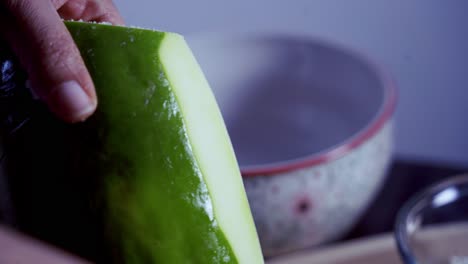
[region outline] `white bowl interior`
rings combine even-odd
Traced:
[[[278,36],[210,37],[188,37],[189,43],[209,81],[219,104],[241,167],[264,166],[274,163],[298,159],[323,153],[347,141],[368,126],[380,110],[384,102],[384,87],[374,69],[358,57],[329,45],[311,40]]]

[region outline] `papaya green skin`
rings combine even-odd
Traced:
[[[12,197],[18,208],[18,218],[28,231],[96,261],[106,263],[237,263],[235,255],[214,217],[210,195],[190,146],[180,109],[158,57],[158,48],[166,33],[140,29],[74,22],[65,22],[80,50],[94,82],[99,100],[99,105],[95,114],[87,122],[76,125],[66,125],[52,117],[45,109],[38,109],[27,124],[20,129],[8,142],[7,169],[17,194]]]

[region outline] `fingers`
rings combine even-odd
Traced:
[[[36,263],[59,264],[63,263],[74,264],[86,264],[87,262],[69,254],[45,244],[42,242],[26,236],[10,229],[5,226],[0,226],[0,247],[2,250],[2,254],[0,254],[0,263]]]
[[[1,27],[5,37],[27,71],[32,85],[33,92],[46,102],[50,110],[62,119],[68,122],[76,122],[84,120],[96,110],[97,100],[92,81],[76,46],[51,1],[23,0],[5,0],[0,2],[0,6],[3,10],[3,14],[1,14],[2,24],[7,26]],[[60,6],[65,1],[55,0],[54,4]]]
[[[85,21],[108,22],[117,25],[124,25],[124,20],[120,15],[116,7],[111,0],[71,0],[67,2],[58,10],[60,15],[65,19],[70,19],[77,20],[81,19]]]

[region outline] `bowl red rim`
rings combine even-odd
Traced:
[[[286,172],[327,163],[337,159],[345,155],[360,146],[371,138],[381,130],[384,126],[392,117],[396,108],[397,96],[397,89],[396,82],[384,68],[364,53],[357,51],[346,46],[328,41],[314,39],[311,42],[335,49],[359,60],[365,64],[375,72],[383,87],[384,91],[384,98],[383,103],[374,117],[366,126],[356,133],[342,142],[322,152],[286,161],[241,167],[240,169],[243,177],[266,176],[275,175]]]

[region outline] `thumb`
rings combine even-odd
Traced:
[[[70,122],[83,121],[95,111],[97,104],[96,95],[92,81],[76,46],[66,27],[50,1],[22,0],[7,0],[0,4],[3,12],[2,17],[8,19],[8,23],[1,21],[3,25],[7,25],[2,28],[4,34],[11,47],[19,58],[20,62],[26,69],[29,75],[33,91],[38,97],[44,101],[52,112],[65,121]]]

